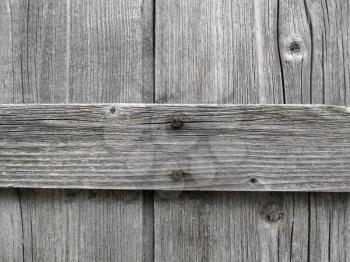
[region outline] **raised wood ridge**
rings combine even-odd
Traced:
[[[309,105],[179,105],[147,104],[114,104],[62,105],[0,105],[0,187],[128,189],[190,190],[261,191],[350,191],[350,108],[339,106]]]

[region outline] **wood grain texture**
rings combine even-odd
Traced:
[[[150,251],[145,241],[152,243],[152,236],[148,231],[149,225],[144,223],[149,219],[147,209],[152,210],[147,202],[142,200],[139,192],[105,191],[41,190],[22,190],[21,195],[21,201],[23,210],[24,246],[24,253],[25,261],[150,261]],[[142,236],[147,234],[147,240]]]
[[[6,190],[2,189],[0,192],[0,233],[0,257],[2,261],[10,261],[21,262],[24,260],[23,245],[22,217],[21,208],[21,204],[16,190]]]
[[[1,41],[0,50],[2,59],[0,65],[1,79],[2,83],[0,87],[2,95],[2,102],[7,103],[29,103],[44,102],[49,103],[66,102],[66,96],[65,83],[67,78],[66,65],[67,50],[66,41],[67,37],[68,17],[66,12],[69,7],[66,1],[34,1],[13,0],[9,1],[2,1],[0,10],[2,19]]]
[[[350,75],[350,69],[349,65],[350,53],[350,45],[349,43],[350,31],[349,27],[350,23],[350,3],[347,1],[311,1],[305,1],[305,6],[308,13],[309,25],[311,29],[312,48],[312,103],[321,103],[337,105],[345,105],[350,103]]]
[[[349,105],[350,99],[349,89],[350,85],[349,69],[350,51],[349,39],[350,35],[349,24],[350,26],[350,6],[348,1],[306,1],[305,4],[308,15],[309,25],[311,29],[312,49],[312,64],[311,68],[312,72],[312,103],[321,103],[339,105]],[[350,261],[348,252],[350,245],[349,237],[350,237],[349,227],[346,217],[348,216],[349,194],[330,194],[312,193],[310,196],[310,261]]]
[[[349,3],[345,1],[303,1],[282,1],[280,10],[281,14],[280,24],[284,31],[280,40],[281,48],[287,47],[282,55],[285,82],[289,81],[292,83],[298,80],[300,88],[295,91],[295,95],[287,97],[286,103],[321,103],[337,105],[349,104],[349,60],[350,44],[344,41],[349,38]],[[349,261],[347,252],[350,244],[348,226],[343,218],[347,216],[349,198],[348,194],[339,194],[311,193],[309,199],[309,231],[308,236],[309,240],[308,261]],[[286,39],[298,39],[301,49],[291,52],[290,48],[291,41]],[[293,23],[287,23],[288,19],[292,19]],[[305,94],[300,90],[306,90]],[[306,94],[310,89],[310,95]],[[286,16],[289,11],[290,15]]]
[[[255,7],[253,1],[219,1],[183,0],[179,1],[168,0],[156,2],[156,102],[163,103],[226,103],[235,100],[241,103],[259,103],[259,88],[258,83],[260,75],[256,63],[257,55],[255,51],[256,42],[260,41],[259,36],[254,38],[255,19],[253,11]],[[246,78],[236,73],[238,69],[246,73]],[[272,54],[271,60],[276,59]],[[239,54],[245,53],[244,57]],[[265,59],[262,55],[261,59]]]
[[[120,102],[153,102],[153,0],[125,1],[93,1],[11,0],[0,2],[0,103],[19,103]],[[33,262],[46,261],[153,261],[153,193],[112,191],[30,190],[2,190],[0,194],[0,261],[28,261]]]
[[[349,37],[349,4],[347,0],[263,1],[181,1],[165,0],[156,2],[156,101],[163,103],[320,103],[340,105],[350,104]],[[153,6],[146,1],[55,1],[12,0],[0,2],[0,102],[5,103],[124,102],[152,102],[153,92],[149,92],[153,78],[151,30]],[[348,194],[302,193],[208,193],[178,193],[163,192],[158,192],[155,203],[155,260],[190,261],[349,261]],[[143,260],[152,262],[153,240],[145,236],[153,236],[152,196],[141,196],[140,192],[134,193],[138,197],[123,214],[131,214],[127,218],[121,217],[116,224],[129,225],[127,221],[138,224],[127,228],[127,234],[113,234],[104,226],[120,214],[118,210],[128,198],[128,192],[122,192],[115,198],[106,192],[98,191],[95,199],[85,200],[94,192],[50,191],[32,190],[26,196],[24,191],[2,190],[0,196],[0,261],[78,261],[78,255],[85,261],[111,260],[115,250],[122,250],[116,256],[121,261]],[[144,238],[142,248],[129,242],[129,236]],[[49,226],[45,228],[36,223],[31,227],[33,216]],[[103,250],[96,248],[106,239],[110,240]],[[113,246],[121,238],[128,244]],[[197,149],[208,154],[208,149],[198,145]],[[290,39],[297,39],[300,46],[291,43]],[[71,236],[75,243],[64,241]],[[197,161],[211,162],[205,157]],[[111,216],[103,212],[114,210]],[[69,220],[63,218],[68,212]],[[141,207],[146,203],[150,208]],[[103,202],[104,196],[110,199]]]
[[[300,237],[307,232],[307,217],[303,213],[307,206],[292,204],[296,203],[307,203],[307,194],[294,193],[260,193],[236,192],[232,193],[212,192],[187,192],[174,198],[170,195],[158,194],[155,203],[155,228],[156,240],[155,253],[156,261],[163,261],[170,256],[170,261],[290,261],[291,256],[296,261],[307,261],[307,238]]]
[[[285,99],[285,92],[281,54],[279,47],[279,1],[223,1],[219,5],[218,1],[201,1],[201,5],[195,1],[158,1],[156,32],[156,101],[170,103],[202,103],[206,102],[225,103],[283,103]],[[268,193],[181,193],[174,194],[158,192],[155,202],[155,259],[160,262],[166,257],[174,261],[308,261],[308,195],[297,193],[272,194]],[[214,21],[210,19],[198,20],[219,9],[222,17]],[[189,47],[206,45],[204,50],[193,48],[178,48],[180,39]],[[195,19],[195,26],[185,23]],[[202,156],[201,161],[205,163],[209,160]],[[191,36],[189,40],[183,41],[186,36]],[[215,38],[210,36],[215,31]],[[179,68],[186,68],[183,73]],[[162,243],[166,238],[167,244]],[[172,32],[167,34],[158,32]]]
[[[165,103],[180,102],[201,103],[205,102],[226,103],[322,103],[342,105],[349,102],[349,43],[349,5],[347,1],[296,1],[280,0],[276,1],[231,1],[232,10],[224,1],[185,1],[163,1],[158,3],[157,18],[156,101]],[[160,261],[165,257],[171,257],[173,261],[335,261],[347,261],[348,233],[347,225],[342,218],[347,216],[347,195],[284,193],[277,197],[271,194],[251,193],[212,193],[212,197],[225,198],[222,203],[214,203],[198,193],[166,194],[160,192],[155,203],[156,220],[155,227],[156,236],[155,257]],[[256,215],[261,210],[265,210],[266,217],[274,217],[280,213],[284,214],[280,220],[271,223]],[[223,22],[231,16],[237,19],[239,27],[229,26]],[[221,19],[200,19],[221,12]],[[207,220],[217,214],[216,225]],[[240,49],[235,43],[253,48]],[[167,239],[169,243],[165,246],[159,239]],[[236,204],[241,199],[246,199],[243,205]],[[233,28],[237,28],[238,34],[232,35]],[[277,207],[286,207],[281,213]],[[253,83],[254,85],[242,85],[242,83]],[[208,203],[200,201],[202,196]],[[295,45],[292,40],[297,40]]]
[[[279,15],[278,20],[279,40],[279,48],[283,77],[283,84],[285,92],[285,103],[293,103],[300,104],[311,103],[312,95],[311,89],[312,81],[311,71],[312,55],[312,39],[310,35],[313,29],[309,26],[308,15],[309,10],[307,10],[304,1],[298,1],[286,0],[279,2]]]
[[[67,71],[69,75],[67,85],[69,102],[81,103],[106,102],[153,102],[154,84],[153,16],[153,0],[115,1],[96,1],[90,0],[88,1],[71,1],[69,16],[70,24],[68,29],[70,34],[68,39],[69,51],[67,55]]]
[[[350,145],[349,141],[350,129],[350,113],[348,108],[332,106],[230,105],[219,106],[211,105],[154,105],[129,104],[97,105],[58,105],[0,106],[0,153],[1,168],[0,185],[4,187],[100,188],[119,189],[215,190],[302,191],[349,191]],[[172,128],[172,118],[181,117],[184,126],[179,129]],[[176,180],[170,175],[176,169],[182,169],[185,174],[183,179]]]

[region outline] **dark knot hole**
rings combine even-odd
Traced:
[[[291,53],[294,54],[299,53],[301,50],[301,43],[297,41],[292,41],[290,44],[289,48]]]

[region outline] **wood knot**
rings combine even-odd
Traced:
[[[285,61],[293,62],[297,62],[302,60],[306,57],[307,53],[307,52],[303,39],[299,36],[291,36],[289,37],[288,37],[282,41],[282,55]]]
[[[290,44],[289,49],[292,54],[296,54],[300,52],[301,50],[301,46],[300,42],[293,40]]]
[[[259,213],[262,219],[270,224],[275,223],[283,219],[284,215],[284,214],[282,210],[281,205],[278,201],[274,200],[270,200],[270,201],[265,202],[262,206],[259,211]]]

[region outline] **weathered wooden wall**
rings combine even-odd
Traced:
[[[1,103],[71,103],[126,102],[153,102],[153,63],[154,59],[153,46],[153,2],[149,0],[126,1],[42,0],[37,1],[17,0],[0,0],[0,55]],[[153,195],[145,192],[44,190],[2,190],[0,201],[0,261],[131,261],[153,261]],[[66,157],[74,158],[73,154]]]
[[[211,103],[318,103],[339,105],[350,104],[350,3],[346,0],[141,0],[104,0],[100,1],[86,0],[0,0],[0,103],[82,103],[105,102]],[[199,193],[91,191],[51,190],[2,190],[0,194],[0,261],[335,261],[349,261],[350,236],[348,216],[350,212],[350,195],[326,193]],[[210,162],[204,148],[197,148],[204,153],[197,161],[210,169]]]

